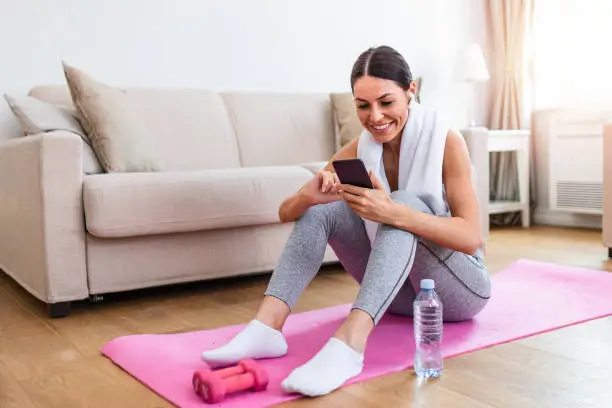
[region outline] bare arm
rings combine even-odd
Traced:
[[[452,217],[440,217],[413,210],[403,205],[394,203],[392,213],[390,214],[391,224],[398,228],[404,229],[447,248],[470,254],[474,253],[482,244],[479,215],[479,205],[471,177],[471,170],[469,154],[463,136],[453,131],[449,131],[447,138],[443,164],[443,178],[446,190],[446,194]]]
[[[319,191],[321,178],[320,173],[303,186],[294,194],[284,200],[279,209],[279,217],[281,222],[292,222],[298,219],[312,206],[318,203],[333,201],[341,198],[339,197],[332,199],[328,195]],[[321,171],[327,171],[335,173],[332,162],[337,159],[355,158],[357,155],[358,138],[356,138],[344,146],[334,154],[330,160]]]

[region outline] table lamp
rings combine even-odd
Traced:
[[[474,84],[480,82],[486,82],[490,77],[483,52],[480,46],[475,43],[470,43],[459,55],[456,67],[455,75],[458,81],[469,83],[471,90],[471,97],[469,103],[469,116],[470,118],[469,127],[475,127],[474,110]]]

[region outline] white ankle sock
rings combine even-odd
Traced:
[[[287,353],[287,343],[282,333],[263,323],[257,320],[252,320],[246,327],[235,336],[225,345],[218,348],[203,352],[201,356],[203,361],[213,368],[235,364],[242,359],[247,358],[251,358],[255,359],[281,357]]]
[[[360,374],[363,368],[364,356],[339,339],[332,337],[320,351],[311,359],[303,365],[293,370],[289,376],[282,382],[281,387],[284,392],[289,393],[298,393],[313,397],[328,394],[343,385],[346,381]]]

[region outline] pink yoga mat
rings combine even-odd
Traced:
[[[493,296],[487,308],[472,321],[459,323],[444,323],[443,353],[446,358],[612,314],[612,273],[524,260],[520,260],[493,276]],[[218,329],[176,334],[127,336],[112,340],[102,348],[102,353],[155,392],[177,406],[185,408],[209,406],[197,397],[192,389],[191,380],[193,371],[205,365],[200,359],[200,351],[222,345],[243,327],[232,326]],[[292,315],[288,320],[285,330],[289,345],[289,354],[282,358],[259,361],[269,371],[270,383],[268,390],[257,393],[247,392],[230,396],[215,407],[264,407],[295,399],[299,395],[283,395],[279,384],[292,370],[312,357],[328,339],[348,313],[350,304]],[[414,342],[411,318],[387,315],[371,335],[366,353],[364,373],[345,384],[350,384],[386,374],[411,368],[413,364]]]

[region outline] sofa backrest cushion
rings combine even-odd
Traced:
[[[28,95],[37,99],[48,103],[66,108],[74,109],[74,107],[69,90],[66,85],[38,85],[29,90]]]
[[[32,96],[12,95],[5,94],[5,98],[12,112],[19,122],[23,135],[27,136],[42,133],[48,133],[56,131],[64,131],[73,133],[79,136],[83,142],[83,172],[86,174],[95,174],[103,172],[98,160],[92,147],[89,138],[80,123],[76,115],[74,108],[66,105],[52,103],[40,100]]]
[[[176,171],[240,167],[240,160],[234,130],[222,98],[212,91],[200,89],[177,89],[117,88],[104,84],[78,69],[64,65],[68,86],[68,96],[78,112],[80,120],[88,134],[101,164],[107,172]],[[29,93],[38,98],[59,103],[64,97],[52,92],[44,92],[48,87]]]
[[[254,92],[226,92],[221,93],[234,125],[243,166],[289,165],[329,160],[334,153],[335,145],[335,129],[332,106],[329,94]]]

